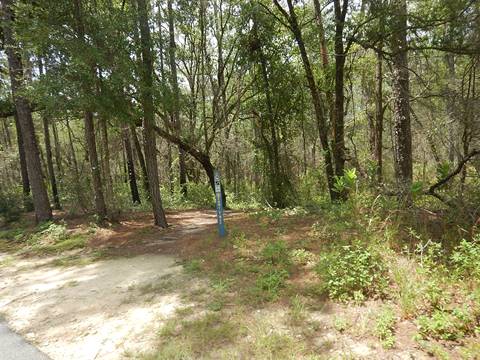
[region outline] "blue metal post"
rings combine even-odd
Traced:
[[[224,214],[223,201],[221,193],[221,185],[220,174],[218,170],[215,170],[214,173],[215,190],[216,206],[216,210],[218,227],[218,231],[220,236],[223,237],[226,235],[226,231],[224,221]]]

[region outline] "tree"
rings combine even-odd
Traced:
[[[18,121],[21,139],[25,153],[25,158],[28,175],[28,180],[31,187],[36,220],[40,222],[51,220],[52,215],[46,187],[44,183],[38,146],[35,135],[35,131],[30,106],[27,99],[21,94],[25,85],[23,66],[19,48],[14,36],[13,28],[14,18],[13,7],[14,3],[13,0],[1,0],[3,28],[3,34],[4,44],[8,59],[12,95],[15,106],[15,110]]]
[[[138,25],[140,29],[140,44],[142,57],[142,61],[140,75],[141,79],[140,86],[142,107],[143,109],[143,131],[146,166],[148,178],[155,225],[165,228],[168,226],[163,208],[159,185],[159,181],[156,148],[156,139],[154,131],[155,125],[153,93],[153,63],[151,45],[151,36],[148,21],[148,10],[145,0],[137,0]]]
[[[411,189],[413,172],[412,159],[412,142],[410,112],[410,87],[408,61],[407,26],[407,7],[406,0],[393,0],[391,3],[391,22],[392,36],[391,40],[392,60],[392,80],[393,114],[394,154],[395,173],[400,200],[406,204],[411,204]]]

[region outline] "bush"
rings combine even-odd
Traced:
[[[6,223],[10,223],[15,221],[19,219],[22,211],[22,202],[23,200],[21,195],[13,191],[11,192],[0,192],[0,220],[2,220]]]
[[[455,248],[450,258],[451,261],[454,267],[454,274],[460,278],[471,278],[480,279],[480,236],[477,236],[474,240],[470,242],[466,240],[462,240],[460,244]]]
[[[272,241],[265,246],[261,252],[261,256],[264,261],[269,264],[274,266],[278,265],[282,266],[286,266],[290,265],[290,258],[287,246],[285,241]]]
[[[395,337],[394,333],[396,322],[396,317],[393,309],[389,307],[385,307],[379,314],[376,321],[374,332],[377,337],[381,340],[384,348],[392,348],[395,344]]]
[[[417,324],[420,336],[424,337],[428,337],[436,339],[449,340],[456,340],[462,338],[467,334],[473,333],[478,325],[477,315],[470,306],[465,306],[461,308],[455,308],[451,311],[445,310],[435,310],[430,316],[426,315],[420,316],[417,320]]]
[[[362,247],[358,245],[335,247],[331,252],[322,255],[316,268],[316,272],[323,281],[324,288],[328,293],[329,297],[344,301],[353,299],[358,300],[362,300],[368,297],[378,296],[383,294],[388,284],[388,278],[386,266],[381,256],[372,249]]]

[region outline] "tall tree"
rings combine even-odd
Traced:
[[[413,172],[412,159],[412,142],[410,112],[410,87],[408,61],[407,32],[407,7],[406,0],[391,0],[391,17],[390,21],[392,33],[391,41],[392,61],[392,85],[393,107],[393,131],[395,172],[399,195],[402,202],[409,205],[411,202],[411,189]]]
[[[140,74],[141,84],[140,82],[141,99],[143,110],[143,129],[146,166],[147,170],[155,225],[165,228],[168,227],[163,207],[159,186],[159,180],[156,149],[156,137],[154,132],[155,124],[153,94],[153,62],[151,44],[151,35],[148,20],[149,11],[145,0],[137,0],[138,25],[140,29],[140,44],[142,57],[142,61]]]
[[[36,220],[39,222],[50,220],[52,215],[46,187],[44,182],[43,173],[41,166],[39,150],[35,135],[35,131],[30,106],[27,99],[23,96],[22,92],[25,85],[23,65],[19,47],[15,38],[13,30],[14,14],[13,10],[14,0],[3,0],[0,2],[3,22],[3,34],[4,44],[8,60],[11,85],[12,94],[24,148],[29,182],[31,187]]]
[[[334,171],[331,152],[328,140],[327,125],[324,106],[318,88],[314,75],[313,69],[309,58],[303,37],[302,31],[300,27],[292,0],[287,0],[288,12],[282,7],[278,0],[273,0],[277,8],[288,22],[290,31],[292,32],[300,52],[302,63],[304,69],[314,108],[320,140],[324,155],[324,166],[326,174],[328,187],[331,199],[336,201],[339,197],[339,193],[334,190]]]
[[[94,114],[90,104],[85,104],[84,113],[84,123],[85,137],[87,145],[88,155],[92,177],[92,184],[94,196],[95,208],[95,212],[100,222],[104,220],[107,216],[107,210],[102,187],[101,173],[97,151],[95,130],[94,121]],[[83,47],[84,46],[86,51],[91,50],[85,39],[85,28],[83,18],[82,0],[75,0],[74,5],[74,13],[76,24],[76,30]],[[96,82],[86,79],[82,84],[84,95],[90,94],[93,90],[92,85]],[[96,75],[95,64],[90,61],[86,64],[89,69],[89,75],[95,79]]]

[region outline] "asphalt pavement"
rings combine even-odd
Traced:
[[[0,360],[49,360],[49,358],[28,342],[19,335],[10,330],[4,322],[0,319]]]

